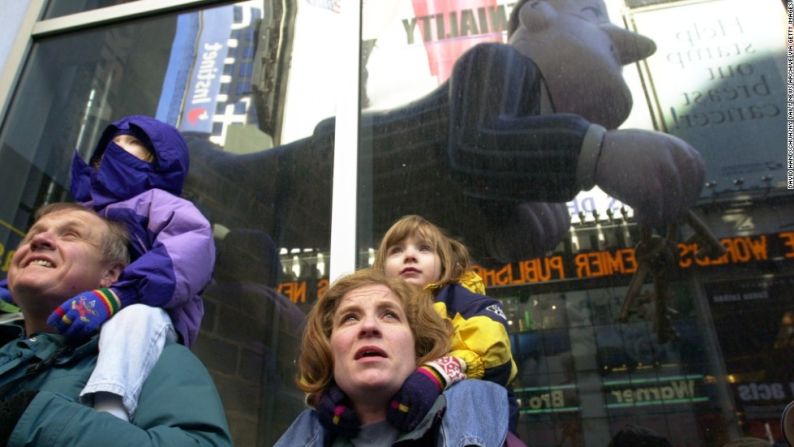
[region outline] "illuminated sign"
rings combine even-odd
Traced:
[[[308,295],[313,297],[309,302],[315,301],[317,297],[322,295],[327,290],[329,282],[328,279],[323,278],[316,281],[316,292],[310,295],[308,294],[308,281],[292,281],[280,283],[277,287],[277,292],[289,298],[292,303],[306,303]]]
[[[472,268],[483,280],[487,288],[519,286],[573,279],[590,279],[623,275],[630,275],[636,272],[638,265],[634,248],[620,248],[607,251],[584,252],[529,259],[505,265],[496,269],[487,269],[476,265]],[[741,236],[720,239],[727,252],[723,256],[716,258],[695,258],[699,245],[692,243],[677,243],[680,269],[705,268],[728,265],[738,265],[770,260],[770,256],[778,255],[786,259],[794,259],[794,232],[783,232],[771,235]],[[290,298],[294,303],[307,301],[307,281],[283,282],[278,287],[278,292]],[[315,286],[320,293],[327,288],[328,283],[327,279],[320,279]],[[765,298],[760,295],[748,295],[744,300]]]
[[[558,385],[538,387],[530,387],[516,388],[513,390],[517,398],[519,406],[519,411],[524,414],[535,414],[554,413],[575,412],[580,410],[577,392],[575,384],[566,384],[562,385]]]
[[[708,397],[703,396],[699,389],[703,379],[703,375],[688,375],[682,376],[660,377],[656,378],[607,381],[603,382],[603,390],[607,409],[641,406],[705,402],[709,400]]]
[[[733,384],[733,389],[736,397],[737,405],[740,408],[744,418],[748,420],[777,420],[782,412],[785,405],[794,398],[794,382],[750,382],[748,383]]]
[[[620,248],[611,250],[583,252],[530,259],[508,264],[496,269],[488,269],[477,266],[473,268],[483,279],[487,287],[498,287],[517,286],[570,279],[588,279],[621,275],[631,275],[637,270],[638,264],[634,248]],[[720,239],[727,252],[718,258],[699,258],[695,256],[699,248],[696,243],[677,243],[679,260],[678,264],[681,269],[687,269],[695,267],[711,267],[727,265],[737,265],[769,260],[771,255],[779,254],[785,259],[794,259],[794,232],[783,232],[772,235],[740,236]]]
[[[700,388],[703,383],[703,375],[681,375],[664,377],[606,381],[602,383],[602,390],[607,408],[615,409],[628,407],[707,402],[709,399]],[[580,407],[576,385],[572,384],[556,385],[558,386],[517,388],[513,390],[518,398],[520,412],[526,414],[535,414],[573,412],[579,411]]]
[[[624,212],[626,217],[630,217],[634,215],[633,210],[627,205],[605,193],[597,186],[589,190],[580,192],[570,201],[566,203],[572,222],[594,222],[596,214],[602,217],[607,216],[610,212],[616,216],[622,216]]]
[[[735,386],[738,398],[743,402],[776,401],[789,401],[789,394],[794,395],[794,381],[787,384],[778,382],[764,383],[759,383],[754,382]],[[786,392],[788,388],[789,393]]]

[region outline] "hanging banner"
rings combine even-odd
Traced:
[[[784,152],[786,97],[784,78],[785,10],[777,0],[757,0],[748,8],[745,0],[721,0],[700,2],[675,2],[635,12],[629,17],[637,31],[653,39],[658,47],[656,53],[647,60],[647,72],[652,98],[656,102],[658,119],[664,131],[682,138],[699,150],[706,162],[706,181],[710,182],[703,194],[728,191],[738,192],[748,188],[785,188]]]
[[[233,22],[234,6],[230,5],[181,15],[177,19],[177,25],[168,66],[156,115],[158,119],[174,124],[181,131],[191,131],[211,134],[213,130],[213,121],[221,87],[221,77],[226,59],[230,34]]]
[[[467,50],[481,42],[503,42],[503,33],[507,28],[507,12],[504,5],[497,5],[497,0],[412,0],[416,17],[404,20],[408,41],[414,40],[419,31],[426,50],[431,73],[435,76],[439,84],[444,82],[448,78],[457,59]]]

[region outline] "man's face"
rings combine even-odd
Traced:
[[[104,221],[91,213],[77,210],[62,210],[45,215],[32,226],[18,248],[12,260],[8,275],[9,287],[15,299],[24,310],[50,311],[65,300],[81,292],[110,285],[117,279],[119,267],[103,260],[101,249],[103,237],[109,228]]]
[[[367,401],[379,405],[383,399],[383,404],[398,391],[404,381],[416,368],[416,359],[414,338],[401,302],[397,296],[385,284],[369,285],[350,291],[343,297],[334,315],[330,342],[334,365],[334,379],[341,389],[356,403],[361,404]]]
[[[640,35],[616,26],[609,21],[604,3],[600,0],[531,0],[519,7],[519,27],[510,38],[510,44],[523,54],[531,58],[539,67],[550,93],[556,112],[575,113],[608,128],[615,128],[627,118],[632,105],[631,95],[622,75],[622,64],[650,55],[654,49],[652,41]]]

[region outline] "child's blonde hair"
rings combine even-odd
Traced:
[[[374,260],[373,268],[381,271],[385,270],[385,262],[388,256],[388,249],[409,237],[420,239],[430,244],[440,260],[441,268],[441,274],[439,279],[435,284],[442,286],[457,282],[463,273],[467,271],[472,263],[468,250],[462,243],[448,236],[442,229],[420,216],[416,215],[406,215],[395,222],[382,238]]]

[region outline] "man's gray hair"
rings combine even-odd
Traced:
[[[130,263],[130,258],[128,248],[129,238],[127,228],[123,223],[105,218],[97,213],[93,210],[77,203],[69,202],[57,202],[42,206],[36,212],[34,216],[36,221],[49,214],[66,211],[80,211],[89,213],[95,215],[108,225],[108,229],[103,236],[101,250],[104,261],[125,266]]]

